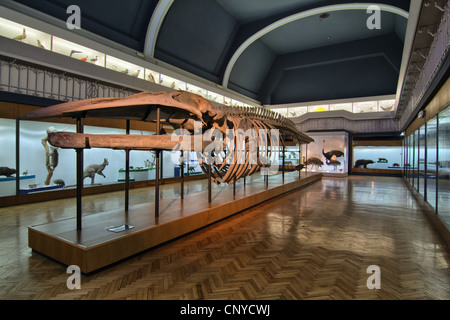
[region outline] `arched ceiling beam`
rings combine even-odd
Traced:
[[[160,28],[164,19],[174,0],[160,0],[158,3],[152,16],[147,31],[144,48],[144,55],[148,57],[154,58],[155,47]]]
[[[336,11],[351,10],[367,10],[371,5],[375,5],[379,7],[381,11],[384,11],[393,13],[408,19],[409,15],[407,11],[394,6],[374,3],[363,3],[359,4],[355,3],[345,4],[330,5],[316,8],[300,12],[281,19],[271,24],[257,32],[250,37],[240,45],[231,58],[225,70],[222,86],[227,89],[233,67],[240,56],[251,44],[265,35],[270,32],[291,22],[295,21],[315,15]]]

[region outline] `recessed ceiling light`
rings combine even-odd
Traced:
[[[320,15],[319,14],[319,18],[324,19],[329,17],[331,15],[328,13],[324,13]]]

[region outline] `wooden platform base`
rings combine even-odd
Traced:
[[[131,206],[129,211],[117,210],[83,216],[83,230],[77,231],[75,218],[34,226],[28,228],[29,246],[35,251],[66,265],[77,265],[83,273],[87,274],[198,229],[277,196],[320,180],[323,175],[302,172],[300,178],[298,172],[285,173],[284,183],[281,175],[271,176],[266,188],[263,178],[254,179],[245,185],[242,180],[237,183],[235,195],[233,195],[233,185],[212,189],[212,202],[208,204],[208,195],[206,190],[185,196],[185,198],[161,199],[160,204],[160,217],[155,219],[154,203]],[[133,227],[119,232],[108,231],[110,227],[124,226],[129,225]]]

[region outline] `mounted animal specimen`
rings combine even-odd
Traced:
[[[335,170],[338,168],[336,167],[341,165],[341,162],[337,160],[329,160],[331,161],[326,160],[326,164],[330,166],[334,166],[334,170]]]
[[[56,179],[52,181],[54,182],[53,183],[56,185],[60,185],[64,187],[65,185],[65,181],[62,179]]]
[[[338,150],[332,150],[328,152],[325,153],[324,151],[325,145],[325,140],[323,140],[323,146],[322,153],[325,157],[327,161],[334,160],[336,160],[337,157],[341,157],[345,155],[344,154],[342,151]]]
[[[367,168],[367,165],[370,164],[376,163],[372,160],[360,159],[355,162],[355,166],[353,167],[357,168],[364,167],[362,168]]]
[[[216,183],[232,183],[238,179],[252,174],[260,169],[265,169],[264,174],[273,169],[270,163],[275,163],[280,153],[280,146],[287,138],[298,144],[311,143],[313,139],[299,131],[293,122],[277,113],[263,108],[245,107],[230,107],[223,105],[213,105],[201,96],[186,91],[149,93],[143,92],[124,98],[100,98],[69,102],[32,111],[20,119],[28,120],[55,117],[92,117],[136,120],[155,123],[159,121],[160,125],[171,126],[176,134],[158,132],[153,135],[99,135],[68,132],[55,132],[49,136],[49,141],[54,147],[79,149],[88,148],[106,148],[130,150],[150,150],[195,151],[201,168],[206,174],[211,168],[211,180]]]
[[[189,166],[188,167],[188,172],[191,173],[195,172],[195,167]]]
[[[7,167],[0,167],[0,176],[3,176],[10,177],[14,174],[16,173],[16,169],[11,168]]]
[[[55,128],[51,126],[46,130],[47,136],[41,140],[41,144],[43,145],[45,152],[45,164],[47,171],[47,175],[46,179],[44,183],[47,187],[49,185],[54,171],[56,168],[58,164],[59,158],[58,148],[54,147],[55,146],[48,145],[48,135],[56,131],[56,128]]]
[[[107,159],[105,158],[102,164],[93,164],[88,166],[84,169],[83,176],[83,180],[88,177],[91,178],[91,185],[95,184],[94,183],[95,175],[97,174],[103,176],[105,179],[106,177],[103,173],[103,171],[105,168],[109,163]]]
[[[316,157],[309,157],[306,163],[307,166],[310,165],[313,167],[314,167],[318,168],[323,166],[323,161]]]

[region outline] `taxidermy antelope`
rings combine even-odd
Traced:
[[[104,174],[103,175],[103,171],[108,164],[109,164],[107,159],[105,158],[103,163],[101,164],[93,164],[86,167],[83,174],[83,180],[88,177],[91,178],[91,185],[95,184],[94,183],[95,174],[98,174],[106,178]]]

